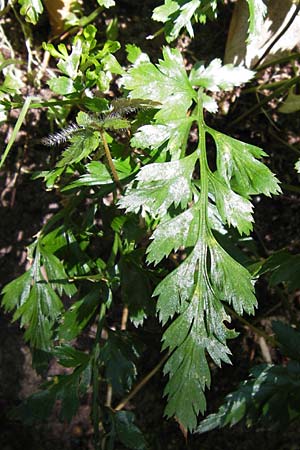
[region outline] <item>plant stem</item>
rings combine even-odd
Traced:
[[[121,321],[121,325],[120,329],[123,331],[125,331],[127,328],[127,324],[129,312],[128,307],[126,304],[123,308]]]
[[[206,218],[208,206],[208,167],[206,151],[206,126],[204,120],[203,112],[202,95],[202,90],[199,90],[198,97],[198,127],[199,139],[198,150],[200,158],[200,187],[201,191],[200,195],[200,199],[202,207],[202,213],[201,215],[206,222]],[[204,228],[202,231],[205,232]]]
[[[300,80],[300,76],[296,76],[298,77],[295,77],[291,80],[287,82],[282,86],[281,86],[277,89],[270,95],[265,98],[257,104],[250,108],[230,123],[230,127],[240,122],[250,115],[256,111],[262,106],[267,103],[274,98],[276,98],[280,93],[294,85]]]
[[[115,183],[119,188],[122,192],[123,189],[121,184],[117,173],[112,159],[108,144],[105,136],[105,132],[102,130],[100,130],[100,133],[105,152],[105,154],[109,168],[110,169],[113,180]]]
[[[106,309],[106,304],[102,303],[100,310],[99,318],[96,336],[95,340],[96,342],[94,350],[92,365],[92,386],[93,390],[92,397],[92,412],[91,412],[94,431],[94,444],[95,450],[100,450],[100,438],[99,423],[100,419],[99,408],[99,367],[98,363],[100,351],[100,343],[99,343],[105,319]]]
[[[24,119],[30,106],[31,100],[32,102],[32,97],[28,96],[30,97],[27,97],[24,103],[20,113],[17,121],[14,127],[12,134],[6,147],[2,155],[0,163],[0,168],[2,167],[9,153],[11,148],[14,143],[18,133],[22,125]]]
[[[259,71],[263,70],[266,68],[291,61],[294,59],[298,59],[299,57],[299,53],[292,53],[292,54],[285,56],[280,57],[267,63],[263,64],[256,69]],[[257,74],[256,76],[258,76]]]
[[[164,356],[154,368],[141,380],[125,398],[114,408],[114,411],[118,411],[122,410],[131,399],[142,389],[159,370],[166,360],[167,360],[169,356],[170,355],[166,354]]]
[[[237,314],[233,309],[226,305],[225,308],[227,312],[233,316],[250,329],[257,335],[262,337],[273,347],[279,346],[279,344],[274,337],[270,336],[262,330],[253,325],[244,318]]]

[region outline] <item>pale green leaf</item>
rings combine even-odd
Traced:
[[[186,142],[187,138],[193,119],[185,116],[185,117],[175,120],[171,120],[165,123],[167,124],[146,125],[139,128],[131,140],[131,146],[138,148],[146,148],[157,149],[164,144],[166,144],[165,149],[167,151],[176,159],[179,157]]]
[[[127,60],[133,64],[139,64],[142,62],[150,62],[149,56],[141,51],[140,47],[137,46],[133,44],[126,44],[125,48],[127,53]]]
[[[223,177],[237,193],[247,198],[250,195],[263,194],[269,196],[272,194],[277,194],[281,192],[278,181],[274,175],[259,159],[266,154],[258,147],[242,142],[218,132],[211,130],[210,131],[216,143],[217,149],[217,164],[219,175]]]
[[[72,79],[64,76],[59,76],[61,77],[50,79],[48,82],[50,89],[54,92],[61,95],[67,95],[76,92],[76,90],[74,86],[74,83]]]
[[[124,74],[124,70],[117,60],[115,56],[111,54],[107,54],[102,60],[103,67],[105,71],[108,71],[114,74],[122,75]]]
[[[115,5],[115,1],[113,0],[97,0],[97,1],[100,6],[104,6],[105,8],[109,8]]]
[[[80,40],[78,39],[72,47],[72,50],[70,54],[66,58],[62,59],[60,59],[57,65],[58,68],[67,76],[74,80],[78,74],[79,65],[82,52],[82,45]]]
[[[181,246],[186,247],[193,246],[196,242],[198,238],[199,224],[199,210],[195,207],[188,209],[174,218],[162,221],[151,236],[152,242],[147,250],[148,255],[146,260],[150,263],[159,263],[162,259],[170,254],[174,249],[175,253]]]
[[[249,9],[249,18],[248,39],[248,43],[250,43],[260,36],[263,23],[265,17],[267,12],[267,7],[264,0],[247,0]]]
[[[282,113],[288,114],[296,112],[300,110],[300,95],[295,93],[293,88],[292,90],[291,88],[287,97],[277,110]]]
[[[9,312],[18,307],[22,305],[27,299],[29,295],[31,287],[32,279],[32,275],[30,270],[19,277],[9,283],[5,286],[1,292],[3,296],[2,300],[2,304],[5,310]]]
[[[183,116],[190,106],[195,95],[187,76],[182,57],[178,49],[163,48],[163,59],[156,65],[149,62],[141,62],[130,69],[122,78],[122,82],[125,88],[131,91],[129,95],[132,98],[139,98],[147,100],[152,100],[162,104],[161,109],[156,115],[157,119],[176,119]],[[180,108],[177,107],[180,103]]]
[[[42,0],[18,0],[18,2],[21,6],[20,13],[24,16],[26,21],[31,23],[34,25],[36,25],[38,21],[40,15],[43,11],[43,5],[41,1]]]
[[[234,66],[231,64],[222,65],[222,61],[219,59],[214,59],[206,68],[201,65],[197,68],[192,68],[190,75],[190,81],[193,85],[202,87],[211,91],[229,90],[236,86],[238,86],[249,81],[254,76],[254,72],[242,66]]]
[[[201,4],[200,0],[191,0],[181,6],[179,16],[174,20],[174,25],[171,31],[169,36],[167,36],[167,42],[171,42],[179,36],[179,34],[184,27],[186,28],[191,38],[195,37],[194,36],[191,20],[196,11]]]
[[[223,222],[238,229],[239,233],[248,235],[252,230],[253,214],[253,206],[249,200],[237,194],[225,183],[218,176],[211,174],[210,177],[210,181],[214,195],[216,205]]]
[[[213,287],[221,299],[229,303],[238,314],[242,315],[244,311],[248,314],[253,314],[257,303],[254,293],[254,287],[252,282],[251,275],[246,268],[245,268],[238,263],[225,252],[220,245],[214,242],[209,246],[209,250],[211,259],[211,280]]]
[[[164,5],[159,6],[154,9],[153,12],[152,18],[153,20],[165,23],[170,17],[173,13],[180,9],[180,6],[178,2],[171,0],[165,0],[165,1]]]
[[[192,197],[191,178],[197,156],[195,153],[180,160],[164,163],[154,163],[142,168],[136,178],[138,182],[135,188],[133,183],[128,189],[125,196],[120,199],[118,207],[125,208],[127,212],[138,212],[141,207],[154,215],[159,214],[163,216],[171,205],[185,207]]]

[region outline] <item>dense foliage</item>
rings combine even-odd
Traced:
[[[299,352],[295,343],[299,341],[299,333],[286,325],[274,324],[275,336],[285,355],[291,359],[287,366],[261,365],[252,369],[249,378],[233,393],[228,395],[218,413],[210,415],[199,424],[199,414],[206,411],[205,389],[210,387],[212,364],[230,363],[231,352],[227,341],[238,336],[231,324],[231,315],[254,314],[257,303],[254,283],[261,274],[271,273],[270,284],[287,283],[291,289],[298,288],[299,256],[280,251],[267,258],[252,259],[246,266],[236,254],[237,244],[253,230],[253,196],[269,196],[281,193],[278,180],[265,163],[266,153],[260,148],[227,135],[208,125],[205,114],[218,112],[217,94],[240,87],[254,78],[254,71],[214,59],[207,64],[198,61],[188,67],[179,49],[164,45],[160,60],[155,62],[140,48],[132,44],[126,44],[127,63],[120,64],[117,51],[121,48],[110,28],[106,42],[99,40],[97,29],[91,22],[94,17],[73,14],[64,27],[75,27],[75,35],[70,44],[43,43],[43,50],[57,62],[48,82],[52,97],[46,102],[42,97],[22,99],[22,83],[16,61],[2,58],[1,67],[5,78],[0,89],[1,121],[6,121],[11,108],[23,108],[11,140],[3,153],[0,165],[4,164],[23,119],[29,108],[47,108],[48,119],[59,128],[41,141],[58,157],[49,169],[34,174],[34,178],[42,178],[47,189],[55,191],[60,199],[60,210],[47,221],[28,248],[29,269],[3,288],[2,306],[25,331],[24,336],[32,350],[34,367],[43,374],[52,358],[69,371],[44,383],[43,389],[26,400],[13,414],[29,423],[48,417],[59,399],[61,417],[69,421],[76,413],[82,397],[92,389],[92,413],[95,447],[111,449],[119,442],[131,449],[147,448],[145,438],[134,422],[134,413],[123,409],[126,403],[117,404],[121,397],[132,390],[138,375],[138,361],[144,346],[143,325],[157,315],[161,324],[163,358],[155,370],[164,364],[166,405],[165,416],[175,418],[184,430],[201,432],[245,420],[248,426],[260,421],[275,423],[289,422],[299,416]],[[218,2],[207,0],[176,1],[167,0],[153,10],[153,19],[163,23],[166,40],[170,46],[185,30],[194,38],[193,24],[217,18]],[[11,7],[33,26],[38,23],[44,7],[41,1],[18,1],[0,7]],[[255,39],[267,10],[263,0],[248,0],[250,15],[248,41]],[[78,339],[92,328],[94,332],[93,345],[87,349],[78,348]],[[98,1],[97,14],[114,5],[114,0]],[[115,90],[114,98],[108,93],[113,85]],[[103,402],[103,389],[107,390],[107,399]]]

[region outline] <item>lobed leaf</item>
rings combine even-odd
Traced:
[[[192,197],[191,179],[197,155],[192,153],[192,155],[176,161],[161,163],[153,163],[143,167],[136,177],[137,183],[137,188],[132,184],[128,189],[126,195],[119,200],[119,207],[126,209],[127,212],[135,212],[139,211],[141,207],[154,215],[157,214],[164,215],[171,205],[179,206],[180,204],[183,209],[188,203]]]
[[[174,249],[175,253],[180,247],[190,247],[194,246],[198,238],[199,224],[199,212],[196,206],[190,208],[173,218],[164,220],[160,223],[154,232],[151,237],[152,241],[147,250],[147,259],[148,263],[158,264],[162,259],[170,254]]]
[[[137,372],[135,363],[138,355],[138,351],[134,341],[126,332],[115,332],[109,331],[107,339],[100,352],[100,360],[105,364],[105,375],[108,382],[112,385],[113,391],[120,395],[129,390],[130,390],[136,377]]]
[[[192,85],[200,86],[211,91],[229,90],[236,86],[238,86],[249,81],[254,76],[254,72],[242,66],[235,66],[232,64],[227,64],[222,66],[222,61],[219,59],[214,59],[206,68],[202,65],[199,66],[192,69],[189,78]]]
[[[217,175],[219,174],[211,174],[210,179],[211,187],[214,194],[216,205],[223,222],[238,229],[239,233],[248,235],[252,230],[253,214],[253,206],[249,200],[237,194],[221,179]]]
[[[262,365],[254,367],[250,373],[249,379],[242,382],[236,391],[227,395],[222,405],[217,413],[211,414],[201,422],[195,432],[202,433],[227,426],[231,426],[243,420],[248,427],[258,424],[273,427],[277,426],[286,427],[290,421],[300,416],[299,404],[300,392],[300,364],[295,362],[291,362],[285,367],[270,365]]]
[[[21,319],[21,327],[26,326],[25,339],[30,341],[33,346],[39,349],[46,350],[50,348],[52,333],[52,327],[59,316],[63,308],[63,306],[59,298],[53,290],[50,285],[40,282],[36,282],[32,287],[26,301],[14,312],[13,320]]]
[[[6,312],[9,312],[16,308],[21,307],[28,298],[30,292],[32,281],[32,274],[30,270],[23,274],[19,277],[7,284],[3,289],[1,293],[3,296],[2,300],[2,304]]]
[[[122,78],[122,82],[125,88],[130,90],[129,98],[138,98],[158,102],[162,104],[161,109],[156,115],[157,120],[167,120],[181,118],[191,105],[195,94],[189,81],[184,66],[182,56],[178,49],[171,49],[168,47],[164,47],[163,52],[163,58],[156,66],[150,62],[137,62]],[[180,103],[180,108],[177,107]]]
[[[134,414],[129,411],[117,411],[113,416],[114,427],[116,436],[120,442],[128,448],[134,450],[146,450],[147,446],[146,442],[142,433],[138,427],[134,423]]]
[[[60,325],[58,329],[58,335],[60,339],[67,340],[71,340],[77,337],[83,330],[87,325],[91,319],[95,314],[99,306],[100,302],[100,296],[99,287],[92,290],[86,295],[82,298],[74,303],[64,314]]]
[[[231,187],[235,191],[246,198],[252,195],[262,194],[269,196],[272,194],[277,194],[281,192],[278,181],[272,172],[258,159],[266,155],[260,148],[240,141],[213,130],[209,130],[215,140],[217,148],[217,168],[219,174]]]
[[[89,129],[79,129],[70,139],[71,144],[62,154],[62,158],[57,162],[57,167],[64,167],[64,166],[79,162],[86,157],[91,153],[96,150],[100,142],[99,133],[93,131]]]

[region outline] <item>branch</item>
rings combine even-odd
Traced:
[[[168,353],[164,355],[164,356],[154,368],[141,380],[125,398],[114,408],[114,411],[118,411],[122,410],[131,399],[142,389],[159,370],[164,363],[167,359],[168,359],[169,355]]]

